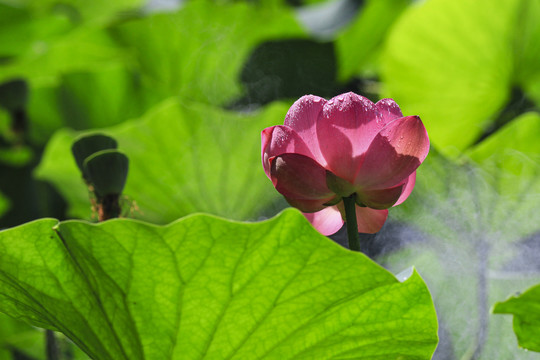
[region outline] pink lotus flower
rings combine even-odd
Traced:
[[[399,107],[392,99],[383,99],[375,104],[362,96],[349,92],[328,100],[308,94],[295,102],[287,113],[284,124],[267,128],[262,133],[262,161],[265,172],[277,190],[285,197],[289,204],[301,210],[310,222],[324,235],[330,235],[338,231],[344,223],[345,215],[343,197],[355,196],[358,232],[374,233],[380,230],[388,215],[388,208],[401,204],[411,193],[415,184],[416,170],[428,154],[429,140],[424,126],[418,116],[403,116]]]

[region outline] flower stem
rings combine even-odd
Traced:
[[[355,194],[343,198],[344,206],[345,210],[347,233],[348,237],[349,249],[355,251],[360,251],[360,242],[358,232],[356,215]]]
[[[118,218],[121,214],[121,207],[119,201],[119,195],[115,194],[111,195],[108,195],[98,199],[98,221],[102,222],[106,220],[114,218]]]
[[[50,330],[46,330],[45,334],[46,336],[46,359],[49,360],[58,360],[61,358],[60,355],[60,351],[58,341],[54,332],[54,331]]]

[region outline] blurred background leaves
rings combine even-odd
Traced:
[[[405,113],[414,110],[431,120],[429,129],[432,142],[444,154],[456,157],[463,150],[481,140],[486,132],[492,132],[502,125],[497,118],[511,99],[513,89],[520,94],[519,99],[534,97],[538,100],[535,88],[537,86],[540,30],[537,20],[540,15],[540,8],[537,1],[504,0],[499,2],[481,1],[470,2],[465,0],[458,1],[438,0],[410,7],[395,25],[394,30],[388,37],[382,62],[385,93],[397,99]]]
[[[125,213],[161,225],[193,212],[206,212],[240,220],[255,220],[272,216],[287,205],[265,176],[260,165],[259,133],[266,126],[281,124],[293,100],[307,93],[329,97],[351,90],[375,100],[393,96],[406,115],[420,114],[430,135],[433,150],[418,172],[417,186],[410,199],[390,212],[390,219],[379,235],[363,237],[367,253],[395,273],[414,264],[430,286],[439,313],[441,341],[435,359],[531,359],[535,356],[519,349],[512,333],[510,316],[489,316],[491,305],[540,281],[540,225],[537,220],[540,180],[540,2],[535,0],[469,1],[344,0],[174,1],[110,0],[106,1],[0,0],[0,84],[23,80],[29,91],[20,112],[5,106],[0,107],[0,229],[42,217],[93,219],[92,204],[69,149],[76,134],[100,131],[114,136],[131,161],[125,192]],[[44,334],[4,317],[0,319],[0,359],[39,358],[40,351],[23,354],[15,339],[36,336],[38,349]]]

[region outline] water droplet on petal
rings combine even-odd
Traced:
[[[318,103],[321,101],[321,98],[317,97],[315,98],[313,98],[313,102]]]
[[[334,99],[330,99],[328,102],[328,105],[332,105],[334,103]]]

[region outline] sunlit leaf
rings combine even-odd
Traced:
[[[526,291],[522,294],[512,297],[505,301],[495,304],[493,312],[497,314],[514,314],[513,327],[518,339],[519,345],[524,348],[535,351],[540,352],[540,285],[536,285]]]
[[[373,75],[373,67],[378,67],[380,51],[380,48],[385,38],[390,27],[396,19],[410,3],[410,0],[372,0],[365,3],[355,21],[344,30],[342,34],[336,39],[336,43],[339,65],[339,79],[346,80],[355,75]]]
[[[290,210],[272,220],[260,223],[236,223],[204,215],[191,216],[167,226],[160,227],[131,220],[115,220],[96,225],[75,221],[59,223],[51,219],[41,220],[0,233],[0,310],[36,325],[62,330],[94,359],[186,359],[201,358],[264,359],[360,358],[369,359],[430,359],[436,344],[436,316],[428,289],[415,271],[406,282],[400,283],[388,272],[361,254],[345,250],[316,232],[297,210]]]
[[[416,4],[410,7],[397,22],[388,38],[386,50],[382,57],[382,75],[388,95],[396,99],[406,114],[420,114],[430,135],[430,140],[446,155],[454,156],[475,142],[505,104],[514,83],[515,67],[519,62],[514,53],[515,39],[519,37],[515,25],[523,21],[518,15],[522,1],[506,0],[496,2],[485,0],[471,2],[466,0],[433,0]]]
[[[140,120],[126,123],[121,126],[101,131],[118,140],[118,149],[126,154],[130,161],[130,170],[124,193],[140,208],[132,216],[158,223],[166,223],[192,212],[205,212],[237,219],[253,219],[267,206],[279,196],[263,172],[260,157],[260,133],[264,128],[281,122],[287,110],[287,104],[275,104],[253,114],[238,114],[202,104],[183,104],[171,99],[152,110]],[[74,160],[70,158],[71,146],[76,134],[64,130],[57,133],[49,144],[36,174],[41,178],[51,181],[69,202],[72,216],[90,218],[90,206],[88,194]]]
[[[521,0],[518,12],[517,30],[515,40],[515,46],[514,50],[516,54],[517,63],[515,67],[517,81],[524,89],[527,95],[534,99],[539,106],[540,104],[540,68],[538,59],[540,59],[540,23],[538,19],[540,16],[540,2],[533,0]]]

